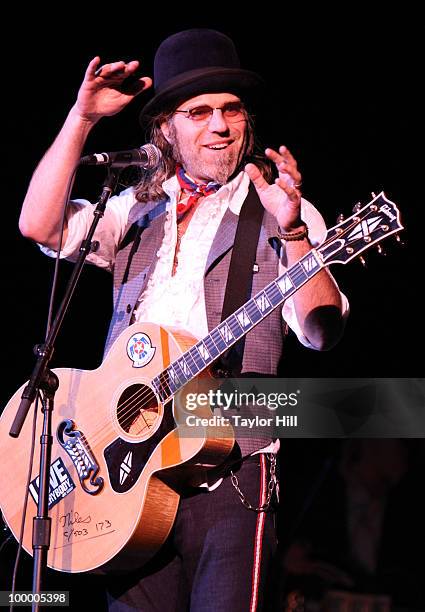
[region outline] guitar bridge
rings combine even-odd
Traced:
[[[60,444],[71,459],[77,472],[81,486],[85,492],[91,495],[95,495],[99,493],[104,485],[104,479],[97,475],[99,471],[99,466],[93,454],[83,433],[78,430],[74,429],[74,422],[70,419],[66,419],[59,424],[57,431],[57,438]],[[89,489],[88,484],[93,487]],[[89,483],[85,482],[89,479]]]

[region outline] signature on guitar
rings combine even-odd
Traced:
[[[88,536],[93,537],[97,537],[101,535],[106,535],[108,532],[111,533],[112,522],[108,519],[96,522],[92,528],[84,526],[89,525],[92,521],[92,515],[82,516],[76,511],[72,511],[58,517],[58,522],[61,527],[64,528],[63,535],[66,543],[70,543],[71,539],[75,541],[76,538],[83,538]]]
[[[76,510],[73,512],[69,512],[59,517],[58,521],[61,527],[68,527],[73,525],[77,523],[91,523],[91,516],[89,515],[83,519]]]

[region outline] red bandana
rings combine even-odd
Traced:
[[[181,188],[191,193],[191,194],[186,203],[179,203],[177,206],[177,217],[180,218],[184,216],[187,211],[191,208],[193,204],[197,202],[200,197],[207,196],[216,191],[222,186],[219,183],[213,182],[202,184],[195,183],[184,171],[183,167],[179,165],[176,168],[176,174]]]

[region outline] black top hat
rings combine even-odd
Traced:
[[[142,124],[159,112],[171,110],[184,100],[203,93],[214,93],[229,92],[253,99],[265,83],[256,73],[240,68],[240,62],[233,41],[225,35],[217,31],[209,29],[191,29],[174,34],[162,42],[156,53],[154,61],[154,79],[155,95],[143,108],[140,115],[140,120]]]

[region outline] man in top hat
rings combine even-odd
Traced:
[[[220,322],[228,292],[227,279],[244,276],[243,265],[231,261],[239,222],[245,214],[243,233],[255,217],[258,228],[251,251],[255,264],[248,272],[248,297],[262,289],[324,238],[326,226],[317,210],[300,196],[301,176],[294,158],[287,148],[258,150],[250,112],[263,93],[263,81],[257,74],[241,68],[233,42],[223,34],[209,29],[195,29],[176,33],[161,44],[154,59],[154,95],[141,112],[141,124],[150,130],[150,140],[162,153],[161,163],[144,173],[138,184],[111,198],[95,234],[100,248],[88,256],[91,262],[114,272],[114,312],[106,344],[106,352],[122,330],[134,320],[176,326],[202,338]],[[230,458],[198,487],[185,487],[171,535],[159,553],[144,568],[109,584],[111,610],[263,610],[267,582],[276,545],[272,504],[266,493],[276,487],[275,464],[279,444],[269,434],[259,431],[250,437],[239,434]],[[20,229],[24,235],[42,244],[49,255],[57,248],[64,200],[72,173],[80,158],[88,133],[102,117],[114,115],[153,84],[149,77],[130,80],[140,63],[119,61],[101,66],[99,56],[90,61],[76,100],[59,135],[35,171],[21,212]],[[253,328],[225,365],[232,374],[275,376],[288,325],[304,345],[320,350],[330,348],[341,335],[347,305],[329,271],[322,270],[279,308]],[[92,220],[92,211],[86,200],[75,200],[68,205],[62,256],[74,258]],[[149,219],[141,231],[140,218]],[[250,213],[242,214],[250,202]]]

